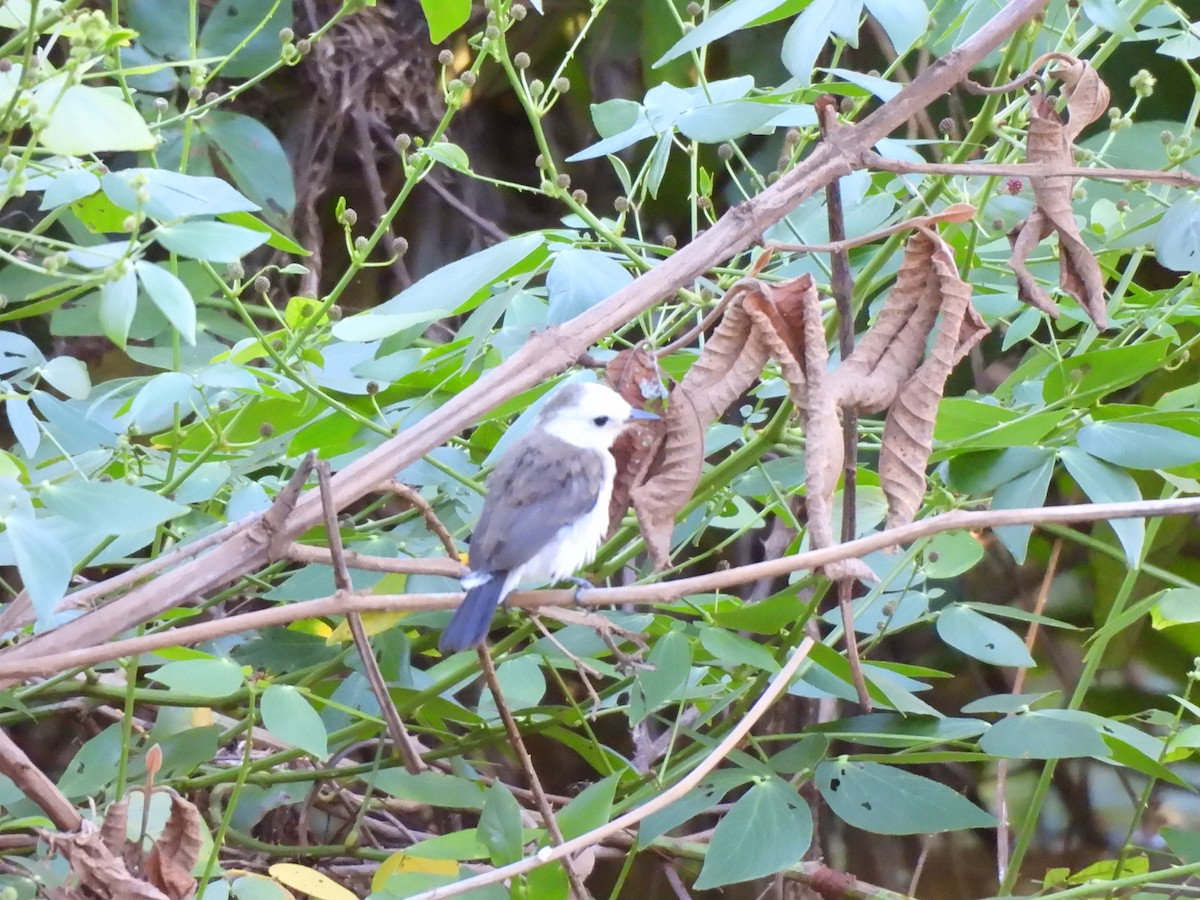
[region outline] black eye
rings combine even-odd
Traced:
[[[599,427],[605,426],[609,421],[609,416],[598,416],[592,420],[595,425]]]

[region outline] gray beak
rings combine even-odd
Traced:
[[[638,420],[649,421],[657,421],[661,417],[654,413],[636,408],[631,410],[629,417],[630,421]]]

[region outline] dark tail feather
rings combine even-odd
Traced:
[[[487,635],[496,608],[503,599],[502,591],[508,572],[493,572],[487,581],[468,590],[464,601],[456,611],[449,625],[440,637],[439,649],[446,653],[462,651],[481,643]]]

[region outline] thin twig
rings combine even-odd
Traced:
[[[493,697],[505,730],[527,780],[551,840],[558,847],[565,843],[553,810],[542,788],[539,778],[502,691],[488,647],[485,642],[477,650],[484,676]],[[563,865],[576,900],[586,900],[589,896],[581,878],[569,856],[563,856]]]
[[[996,777],[996,799],[999,824],[997,831],[997,862],[998,882],[1003,884],[1006,878],[1011,851],[1011,835],[1009,827],[1007,787],[1008,763],[1007,759],[1000,759],[997,764]],[[1053,581],[1057,574],[1063,539],[1059,536],[1053,544],[1044,574],[1036,596],[1033,611],[1035,615],[1041,615],[1045,608]],[[1025,645],[1028,651],[1032,652],[1039,630],[1039,623],[1031,620],[1025,639]],[[1020,694],[1023,690],[1027,672],[1027,668],[1018,668],[1013,680],[1012,694]]]
[[[394,746],[410,774],[418,774],[424,767],[391,697],[373,650],[360,613],[352,610],[346,617],[368,681],[384,716]],[[335,585],[340,593],[351,593],[354,588],[344,557],[337,514],[330,485],[330,469],[327,461],[321,460],[315,464],[321,496],[324,504],[326,532],[334,571]]]
[[[457,559],[459,552],[454,540],[446,526],[441,522],[432,506],[419,492],[397,480],[393,479],[385,485],[386,490],[392,493],[417,509],[421,514],[430,530],[439,538],[450,557]]]
[[[802,570],[811,570],[847,559],[852,559],[948,531],[976,531],[1003,526],[1100,521],[1173,515],[1200,515],[1200,497],[1104,504],[1081,504],[1053,507],[971,511],[956,510],[859,538],[851,542],[685,578],[653,584],[577,590],[556,589],[514,592],[505,600],[509,608],[600,606],[620,604],[669,604],[689,595],[726,590],[764,578],[777,578]],[[25,678],[47,675],[168,647],[199,643],[238,632],[289,624],[295,620],[370,611],[415,611],[453,609],[462,601],[463,593],[338,595],[268,608],[146,636],[105,643],[94,636],[89,643],[75,649],[19,659],[7,656],[0,660],[0,687]]]
[[[837,245],[845,243],[845,221],[839,180],[833,180],[826,187],[827,226],[831,244],[838,247],[831,255],[831,288],[838,313],[838,333],[840,360],[846,361],[854,348],[853,277],[846,247]],[[856,532],[856,498],[858,435],[856,409],[846,406],[842,411],[843,457],[843,492],[841,538],[843,543],[852,540]],[[848,662],[860,707],[869,713],[873,708],[862,669],[852,606],[855,577],[848,576],[837,579],[837,601],[842,622]],[[837,98],[825,94],[817,102],[816,107],[823,137],[828,138],[841,129],[837,119]]]
[[[919,163],[885,158],[873,152],[863,154],[864,168],[900,174],[934,174],[956,176],[1010,177],[1056,177],[1063,176],[1109,180],[1142,181],[1178,187],[1200,187],[1200,176],[1184,171],[1165,172],[1160,170],[1066,166],[1059,166],[1036,163],[1011,163],[1001,164],[979,163]]]
[[[466,567],[456,559],[435,558],[431,559],[383,557],[363,554],[353,550],[343,550],[343,559],[348,568],[366,571],[407,574],[435,575],[457,578],[466,573]],[[298,563],[332,565],[332,556],[327,548],[293,543],[286,549],[286,558]]]

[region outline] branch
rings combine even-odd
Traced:
[[[841,129],[762,194],[729,210],[712,228],[597,306],[561,326],[550,328],[528,341],[522,349],[448,401],[439,410],[348,465],[333,480],[333,494],[339,509],[378,489],[399,470],[439,446],[507,400],[571,366],[592,345],[720,263],[750,247],[764,231],[829,182],[855,170],[867,150],[967,77],[975,66],[1045,7],[1049,0],[1013,0],[961,46],[947,54],[861,122]],[[0,654],[0,659],[17,662],[104,640],[173,608],[200,598],[269,562],[274,545],[230,530],[229,541],[200,559],[187,563],[111,603]],[[320,499],[314,490],[303,495],[286,524],[286,534],[293,538],[321,521]]]
[[[1178,187],[1200,187],[1200,177],[1185,171],[1168,172],[1159,170],[1044,165],[1039,163],[1011,163],[1003,164],[969,163],[958,164],[942,163],[917,163],[885,158],[873,152],[863,153],[864,168],[900,174],[933,174],[957,176],[1014,177],[1067,177],[1111,180],[1144,181]]]
[[[596,589],[519,591],[509,595],[504,604],[512,608],[599,606],[621,604],[666,605],[689,595],[725,590],[766,578],[776,578],[801,570],[811,570],[948,531],[980,530],[1002,526],[1101,521],[1174,515],[1200,515],[1200,496],[1180,499],[977,511],[956,510],[837,545],[696,576],[653,584]],[[78,649],[15,660],[7,657],[0,661],[0,687],[34,676],[44,676],[167,647],[198,643],[234,633],[282,625],[301,619],[371,611],[419,611],[455,608],[461,601],[463,593],[377,595],[339,593],[329,597],[291,603],[146,636],[108,643],[97,636]]]

